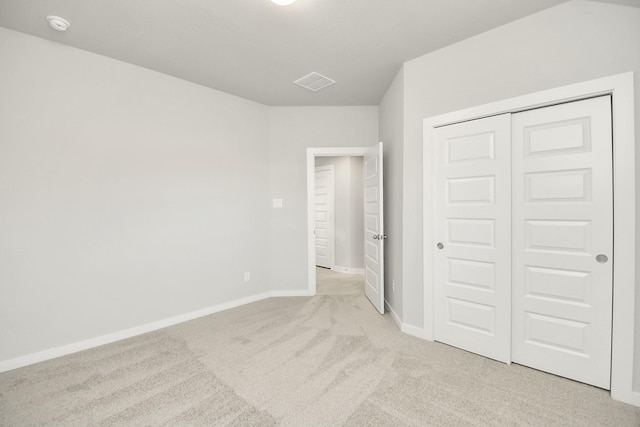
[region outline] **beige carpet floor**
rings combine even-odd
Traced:
[[[273,298],[102,347],[0,374],[0,426],[127,426],[154,425],[183,426],[571,426],[640,426],[640,409],[611,400],[607,391],[516,365],[509,366],[438,343],[430,343],[401,333],[388,314],[379,316],[363,295],[362,278],[323,270],[318,271],[318,295],[310,298]]]

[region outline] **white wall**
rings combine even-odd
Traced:
[[[0,361],[118,331],[269,290],[269,241],[270,235],[268,107],[121,62],[0,28],[0,273]],[[243,283],[243,271],[251,271],[252,281]]]
[[[380,139],[384,144],[384,213],[385,233],[389,236],[385,243],[385,299],[390,308],[402,319],[403,259],[403,157],[404,131],[404,67],[399,72],[388,89],[379,107],[379,129]],[[395,287],[391,285],[395,281]]]
[[[636,106],[640,103],[640,9],[588,1],[572,1],[547,10],[405,63],[404,74],[405,116],[404,132],[403,175],[404,186],[403,195],[403,321],[411,325],[422,328],[423,320],[422,262],[422,122],[424,118],[533,92],[629,71],[635,71]],[[640,389],[640,313],[636,313],[636,349],[635,390]],[[636,137],[639,135],[640,109],[636,107]],[[636,305],[640,307],[640,292],[638,292]],[[382,117],[381,123],[389,119]],[[640,232],[640,219],[637,228]]]
[[[316,157],[316,166],[334,165],[335,174],[335,267],[339,271],[346,269],[364,269],[364,227],[362,157]]]
[[[268,107],[115,60],[0,28],[0,248],[0,365],[40,352],[81,342],[202,309],[252,297],[272,290],[300,292],[307,289],[306,238],[306,147],[372,146],[378,139],[377,107]],[[272,210],[270,198],[284,197],[284,209]],[[251,271],[251,282],[243,282],[244,271]]]
[[[306,148],[311,147],[365,147],[372,146],[378,141],[378,107],[274,107],[270,108],[271,182],[271,198],[283,198],[283,208],[272,208],[271,243],[271,273],[272,287],[277,290],[304,291],[308,289],[306,188]]]

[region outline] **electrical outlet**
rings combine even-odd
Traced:
[[[244,272],[244,281],[246,282],[250,281],[250,272]]]

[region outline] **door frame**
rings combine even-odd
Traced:
[[[423,247],[423,271],[424,323],[423,338],[434,341],[434,298],[435,284],[433,262],[434,252],[433,207],[431,203],[434,193],[432,129],[447,125],[505,113],[513,113],[608,94],[612,95],[614,231],[613,304],[611,380],[611,395],[613,399],[640,406],[640,393],[633,390],[634,347],[636,310],[635,241],[636,232],[635,217],[636,204],[635,183],[635,138],[634,89],[633,72],[620,74],[512,98],[424,119],[423,124],[423,223],[424,230]]]
[[[329,250],[328,257],[327,255],[329,267],[332,270],[335,266],[335,189],[335,168],[333,164],[316,167],[314,177],[314,197],[316,192],[315,183],[315,175],[320,171],[326,171],[330,172],[330,196],[328,197],[330,201],[330,210],[329,214],[330,216],[327,220],[331,232]],[[315,211],[315,198],[314,200],[314,213]],[[314,232],[314,239],[316,238],[316,234]],[[317,258],[315,261],[317,266]],[[314,225],[314,231],[315,229],[315,223]],[[314,249],[315,251],[315,244]]]
[[[316,257],[314,228],[315,230],[315,157],[363,157],[370,147],[317,147],[313,148],[307,148],[307,229],[308,277],[308,295],[316,295],[316,278],[315,265]]]

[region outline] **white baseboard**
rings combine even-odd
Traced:
[[[303,289],[305,290],[297,290],[293,291],[291,290],[287,290],[273,291],[269,292],[269,296],[272,297],[305,297],[314,296],[314,294],[307,289]]]
[[[213,306],[131,328],[65,345],[29,354],[0,362],[0,373],[56,358],[129,338],[202,317],[272,297],[308,297],[314,295],[308,290],[276,290],[262,293],[242,298]],[[385,300],[385,306],[394,321],[402,332],[421,338],[426,339],[423,329],[402,323],[398,315]]]
[[[418,327],[404,323],[403,323],[401,327],[401,331],[409,335],[410,335],[426,340],[431,341],[425,332],[423,328]]]
[[[612,389],[611,396],[613,399],[635,406],[640,407],[640,392],[633,391],[627,392],[619,392],[621,391],[614,392]]]
[[[404,323],[403,323],[398,315],[390,306],[385,299],[385,310],[389,312],[392,318],[401,331],[402,332],[407,334],[413,336],[426,340],[431,341],[425,332],[423,328],[418,327]]]
[[[338,266],[334,266],[330,268],[333,271],[349,274],[359,275],[363,275],[364,273],[364,268],[353,268]]]
[[[48,360],[118,341],[188,321],[247,304],[268,298],[272,296],[285,296],[283,295],[274,295],[270,292],[265,292],[224,303],[203,309],[175,316],[127,329],[77,342],[29,354],[8,360],[0,361],[0,372],[4,372]]]
[[[391,307],[385,299],[385,310],[389,312],[391,317],[394,321],[400,330],[402,330],[402,323],[398,315],[397,314]]]

